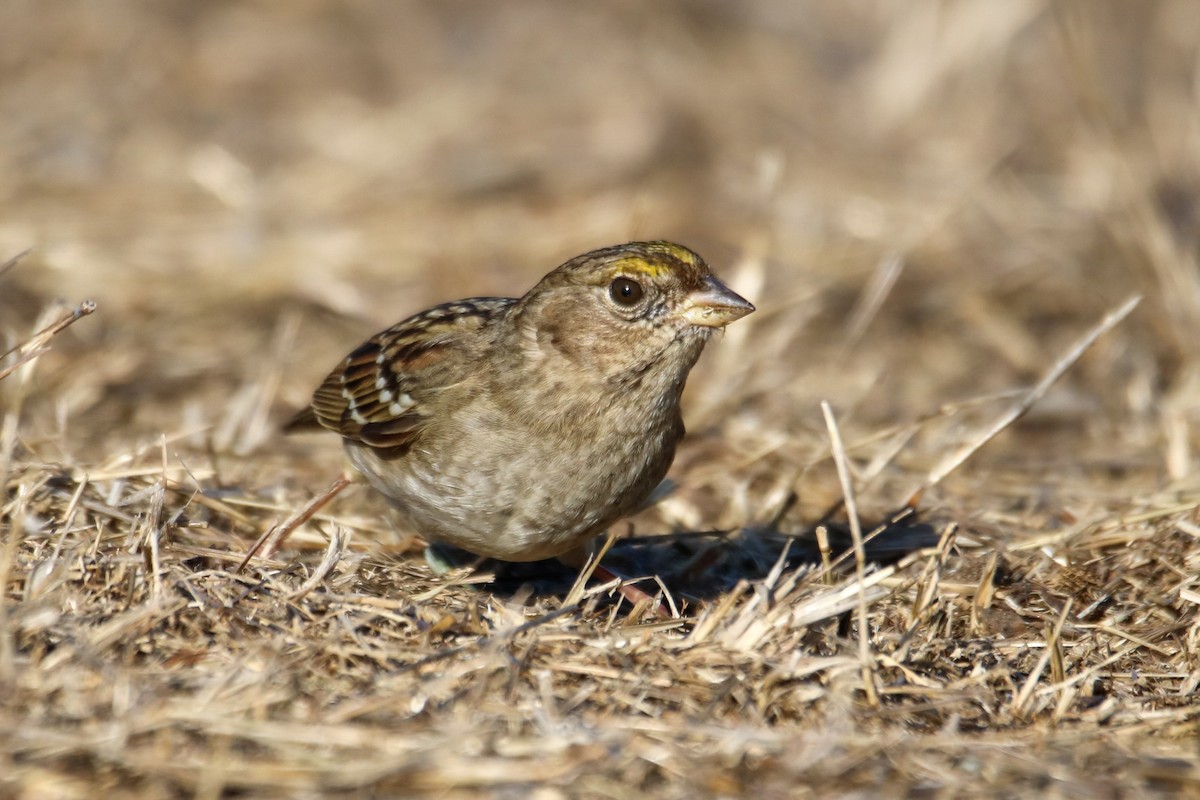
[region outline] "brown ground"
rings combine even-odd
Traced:
[[[1180,2],[869,2],[357,3],[10,2],[0,7],[0,260],[33,250],[0,276],[0,351],[0,421],[0,797],[704,797],[1142,797],[1200,793],[1196,732],[1200,719],[1200,462],[1195,451],[1200,368],[1200,3]],[[569,572],[432,576],[417,542],[366,489],[351,490],[270,559],[232,573],[250,541],[325,485],[341,464],[334,436],[280,438],[276,428],[339,356],[369,333],[433,302],[473,294],[519,293],[559,261],[591,247],[650,236],[687,242],[760,309],[711,348],[691,379],[685,412],[691,434],[674,467],[675,493],[634,520],[634,538],[616,543],[612,564],[661,578],[681,616],[665,622],[611,601],[605,587],[564,609]],[[853,555],[825,569],[808,533],[841,494],[819,401],[830,401],[845,443],[859,509],[867,526],[898,509],[948,458],[981,438],[1059,360],[1070,369],[1030,411],[920,497],[919,520],[876,537],[860,584]],[[1069,348],[1134,293],[1143,303],[1071,362]],[[99,308],[56,336],[29,337],[89,297]]]

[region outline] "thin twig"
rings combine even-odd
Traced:
[[[592,553],[580,571],[572,587],[563,602],[563,606],[573,606],[579,604],[584,597],[586,584],[599,567],[601,561],[611,548],[616,539],[616,534],[610,531],[607,536],[599,551]]]
[[[4,368],[0,369],[0,380],[4,379],[22,365],[41,355],[44,351],[45,346],[49,340],[78,320],[95,312],[97,307],[95,302],[91,300],[85,300],[71,311],[67,313],[50,325],[37,332],[28,340],[11,348],[0,356],[0,360],[4,359],[15,353],[18,354],[16,361]]]
[[[286,539],[295,529],[309,520],[323,507],[350,484],[352,480],[343,472],[330,485],[323,493],[313,498],[282,523],[267,529],[251,547],[233,573],[241,573],[260,549],[264,549],[264,555],[268,556],[281,546]],[[270,546],[264,547],[270,541]]]

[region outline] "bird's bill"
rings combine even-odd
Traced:
[[[684,319],[691,324],[706,327],[721,328],[747,315],[756,309],[753,305],[714,278],[708,278],[705,287],[691,293],[685,302],[681,314]]]

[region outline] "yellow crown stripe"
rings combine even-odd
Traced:
[[[631,255],[621,258],[611,265],[605,272],[606,277],[615,277],[619,275],[642,275],[654,279],[670,272],[676,263],[681,261],[686,264],[694,266],[696,262],[696,256],[686,249],[672,246],[659,248],[648,257],[637,255]]]

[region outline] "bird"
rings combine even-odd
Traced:
[[[685,429],[679,405],[687,378],[707,342],[721,329],[754,311],[754,306],[719,280],[697,252],[666,240],[627,243],[586,252],[554,268],[521,297],[478,297],[445,303],[416,314],[372,336],[339,361],[313,393],[311,403],[284,425],[288,432],[323,428],[341,436],[349,464],[395,507],[407,524],[429,542],[451,545],[478,556],[518,562],[558,557],[575,564],[591,540],[640,507],[667,473]]]

